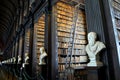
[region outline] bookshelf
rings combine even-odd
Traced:
[[[45,15],[44,14],[38,19],[37,23],[35,23],[34,31],[35,35],[34,33],[35,38],[34,36],[35,42],[34,41],[35,45],[35,52],[37,56],[37,62],[39,63],[40,50],[39,52],[40,47],[44,47],[44,41],[45,27]]]
[[[114,16],[115,24],[116,28],[115,26],[117,33],[118,36],[117,37],[118,41],[117,41],[120,46],[120,1],[118,0],[113,0],[112,3],[113,10],[114,14],[113,12]]]
[[[37,21],[34,25],[34,46],[33,44],[34,48],[33,46],[33,51],[36,56],[36,61],[34,61],[36,64],[36,68],[35,66],[36,70],[36,75],[39,75],[39,73],[42,73],[43,76],[43,73],[44,75],[43,70],[44,72],[43,67],[46,65],[42,66],[44,65],[39,65],[40,49],[40,47],[44,47],[44,41],[45,35],[44,37],[45,31],[45,14],[41,14],[41,15]]]
[[[30,40],[30,29],[27,29],[25,35],[25,54],[24,55],[28,54],[29,56],[29,52]],[[25,57],[26,59],[26,56]]]
[[[87,27],[86,29],[85,11],[82,9],[80,9],[76,10],[75,12],[75,7],[75,6],[68,3],[64,2],[66,0],[62,1],[56,2],[58,3],[54,6],[55,12],[54,11],[55,15],[55,23],[56,21],[55,25],[57,28],[57,45],[58,51],[57,49],[58,57],[58,66],[59,78],[62,78],[62,72],[63,74],[66,68],[66,63],[68,64],[70,60],[70,54],[69,57],[67,57],[68,53],[69,42],[72,46],[72,42],[71,44],[70,42],[71,37],[72,39],[71,34],[73,35],[73,31],[75,31],[74,45],[74,47],[71,59],[71,63],[70,63],[73,68],[79,67],[83,67],[86,66],[87,58],[87,56],[85,50],[85,45],[87,44],[86,35],[87,35],[86,32]],[[76,11],[77,11],[78,15],[77,16],[77,20],[75,21],[74,22],[75,14]],[[76,24],[76,29],[74,30],[72,30],[74,24]]]

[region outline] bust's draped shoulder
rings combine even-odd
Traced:
[[[105,46],[103,42],[97,41],[96,43],[98,47],[99,50],[100,48],[100,50],[104,48],[105,48]]]
[[[95,53],[99,53],[102,49],[106,48],[103,42],[98,41],[96,42],[97,48],[97,52]]]
[[[100,52],[101,50],[105,48],[105,46],[103,42],[97,41],[96,42],[94,46],[95,50],[96,51],[92,52],[92,53],[96,54]],[[88,54],[91,53],[91,49],[90,51],[89,47],[90,49],[89,44],[87,44],[85,50],[86,48],[86,51]]]

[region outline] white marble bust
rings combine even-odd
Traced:
[[[90,62],[86,65],[89,66],[102,66],[103,64],[103,63],[99,61],[99,52],[106,47],[105,46],[103,43],[104,42],[96,41],[97,35],[95,32],[91,32],[87,34],[89,35],[87,36],[88,40],[88,44],[86,46],[86,51],[88,55]]]
[[[40,50],[39,62],[39,66],[40,65],[46,64],[44,60],[44,59],[47,55],[47,53],[45,51],[44,47],[41,47]]]
[[[25,53],[25,64],[28,64],[29,56],[29,54],[27,53]]]
[[[16,61],[16,58],[15,57],[11,58],[13,59],[13,63],[17,62]]]
[[[18,63],[22,62],[21,61],[21,55],[18,55]]]

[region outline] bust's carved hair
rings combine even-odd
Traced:
[[[88,37],[94,37],[96,39],[97,38],[97,34],[94,32],[90,32],[89,34],[88,32]]]
[[[40,50],[41,54],[45,51],[44,47],[41,47]]]

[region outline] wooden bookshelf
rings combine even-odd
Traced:
[[[74,22],[75,12],[75,6],[60,1],[58,2],[57,3],[54,8],[55,8],[55,17],[57,29],[57,39],[58,39],[57,43],[58,51],[57,50],[58,54],[58,69],[59,75],[61,78],[60,74],[64,72],[66,64],[65,66],[65,64],[69,62],[67,61],[66,60],[68,52],[68,45],[71,37],[71,33]],[[76,35],[74,44],[73,42],[74,46],[74,49],[71,60],[71,66],[75,68],[76,67],[81,67],[86,66],[87,59],[85,62],[85,60],[83,61],[82,59],[83,57],[86,58],[85,45],[87,44],[86,35],[87,35],[86,32],[86,26],[85,15],[84,11],[79,9],[80,10],[76,10],[78,11],[78,16],[77,16],[78,18],[76,22]],[[68,57],[69,59],[67,60],[70,60],[70,56]]]
[[[29,54],[29,50],[30,42],[30,30],[28,30],[30,29],[26,30],[25,37],[25,54],[23,55],[28,54]]]
[[[39,63],[40,50],[39,52],[40,47],[44,47],[44,41],[45,27],[45,15],[43,14],[38,20],[36,24],[35,22],[34,33],[34,39],[35,49],[35,53],[37,56],[37,63]]]
[[[118,37],[117,35],[118,39],[117,37],[118,40],[118,44],[120,41],[120,1],[118,0],[113,0],[112,3],[113,8],[114,12],[114,18],[115,16],[114,20],[115,18],[115,24],[116,28],[115,26],[117,33]],[[120,44],[119,43],[119,45],[120,45]]]

